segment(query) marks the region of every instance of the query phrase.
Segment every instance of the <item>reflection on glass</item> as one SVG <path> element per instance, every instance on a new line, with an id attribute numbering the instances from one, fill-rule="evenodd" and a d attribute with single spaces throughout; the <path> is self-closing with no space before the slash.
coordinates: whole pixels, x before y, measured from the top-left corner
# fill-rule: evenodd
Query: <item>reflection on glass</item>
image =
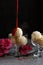
<path id="1" fill-rule="evenodd" d="M 37 47 L 38 50 L 37 53 L 34 54 L 34 57 L 41 57 L 42 55 L 41 54 L 43 50 L 42 51 L 43 46 L 42 46 L 40 42 L 40 44 L 32 41 L 31 39 L 31 41 L 32 45 L 36 47 Z"/>

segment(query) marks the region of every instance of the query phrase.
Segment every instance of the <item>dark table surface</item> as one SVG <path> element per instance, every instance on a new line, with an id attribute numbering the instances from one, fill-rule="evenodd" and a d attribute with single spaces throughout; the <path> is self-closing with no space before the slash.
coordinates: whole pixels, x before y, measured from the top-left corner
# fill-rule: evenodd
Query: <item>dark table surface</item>
<path id="1" fill-rule="evenodd" d="M 32 56 L 24 57 L 23 56 L 21 60 L 13 56 L 9 56 L 1 57 L 0 60 L 0 65 L 43 65 L 43 54 L 42 52 L 42 57 L 38 57 L 36 58 Z"/>

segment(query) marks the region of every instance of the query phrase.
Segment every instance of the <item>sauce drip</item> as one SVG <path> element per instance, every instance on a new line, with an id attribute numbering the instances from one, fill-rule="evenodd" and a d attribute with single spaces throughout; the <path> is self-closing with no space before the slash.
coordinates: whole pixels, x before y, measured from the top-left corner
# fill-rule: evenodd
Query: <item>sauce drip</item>
<path id="1" fill-rule="evenodd" d="M 16 27 L 13 31 L 12 34 L 14 37 L 16 30 L 17 32 L 18 24 L 18 0 L 16 0 Z"/>
<path id="2" fill-rule="evenodd" d="M 18 26 L 18 0 L 16 0 L 16 29 Z"/>

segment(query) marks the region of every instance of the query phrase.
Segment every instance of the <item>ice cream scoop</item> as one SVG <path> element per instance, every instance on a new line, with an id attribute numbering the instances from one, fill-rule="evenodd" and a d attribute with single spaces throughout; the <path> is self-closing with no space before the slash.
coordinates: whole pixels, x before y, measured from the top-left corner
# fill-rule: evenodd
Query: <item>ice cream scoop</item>
<path id="1" fill-rule="evenodd" d="M 27 43 L 27 38 L 25 36 L 21 36 L 17 38 L 16 41 L 17 45 L 21 45 L 19 46 L 23 45 L 26 45 Z"/>
<path id="2" fill-rule="evenodd" d="M 31 39 L 34 41 L 38 41 L 36 40 L 41 39 L 42 36 L 40 32 L 38 31 L 34 31 L 31 36 Z"/>
<path id="3" fill-rule="evenodd" d="M 19 37 L 23 35 L 23 33 L 22 29 L 18 27 L 14 33 L 13 31 L 14 37 Z"/>
<path id="4" fill-rule="evenodd" d="M 41 38 L 37 40 L 37 43 L 41 46 L 43 46 L 43 35 Z"/>

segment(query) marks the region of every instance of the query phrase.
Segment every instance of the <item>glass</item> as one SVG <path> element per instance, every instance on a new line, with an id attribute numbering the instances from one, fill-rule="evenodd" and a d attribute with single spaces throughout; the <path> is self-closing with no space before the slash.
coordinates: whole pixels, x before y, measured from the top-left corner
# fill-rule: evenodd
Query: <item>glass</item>
<path id="1" fill-rule="evenodd" d="M 31 40 L 32 45 L 36 47 L 37 47 L 37 53 L 34 53 L 33 56 L 36 57 L 42 57 L 43 46 L 41 46 L 35 42 L 34 42 Z"/>

